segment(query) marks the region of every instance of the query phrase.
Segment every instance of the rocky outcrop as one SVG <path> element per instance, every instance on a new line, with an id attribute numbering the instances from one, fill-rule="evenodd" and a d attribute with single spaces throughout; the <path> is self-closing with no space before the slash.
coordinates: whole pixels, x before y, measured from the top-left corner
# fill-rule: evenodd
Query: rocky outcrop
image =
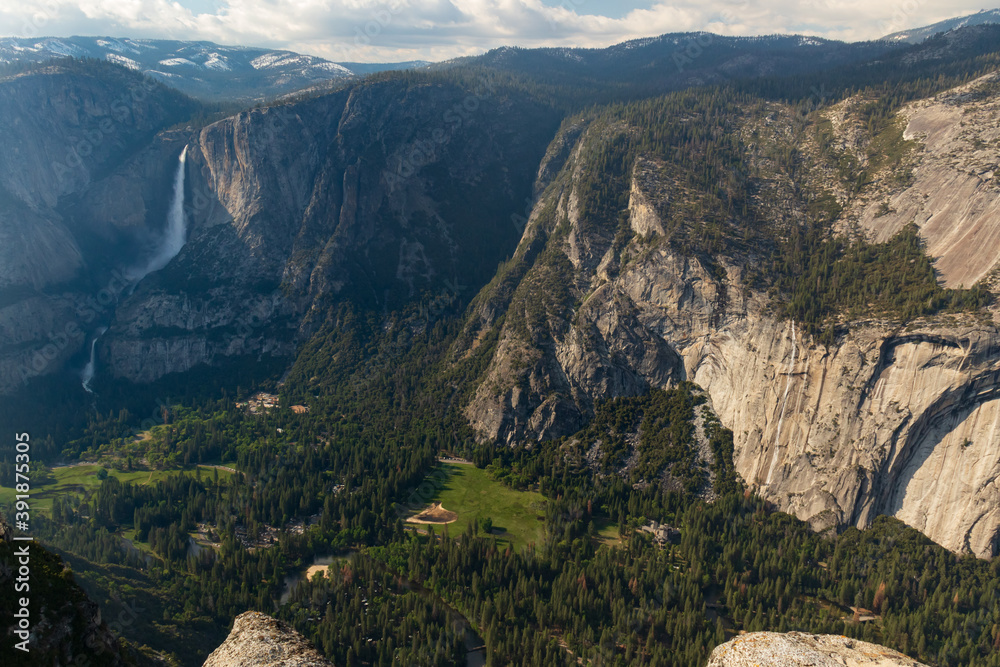
<path id="1" fill-rule="evenodd" d="M 922 664 L 893 650 L 871 643 L 835 635 L 813 635 L 797 632 L 783 633 L 757 632 L 742 635 L 716 647 L 711 654 L 707 667 L 794 667 L 798 666 L 825 667 L 926 667 Z"/>
<path id="2" fill-rule="evenodd" d="M 260 612 L 246 612 L 236 618 L 231 632 L 223 644 L 210 654 L 203 667 L 329 667 L 333 665 L 321 655 L 308 640 L 288 625 Z"/>
<path id="3" fill-rule="evenodd" d="M 713 254 L 682 252 L 665 237 L 671 230 L 655 204 L 665 197 L 686 198 L 658 174 L 665 170 L 638 162 L 631 179 L 628 218 L 634 238 L 618 246 L 605 234 L 593 234 L 577 203 L 580 178 L 588 167 L 579 151 L 535 208 L 507 284 L 499 278 L 474 304 L 463 354 L 493 326 L 501 328 L 492 361 L 465 411 L 468 420 L 484 439 L 508 444 L 571 434 L 589 419 L 595 399 L 635 394 L 686 379 L 704 387 L 723 424 L 734 431 L 736 469 L 762 496 L 821 530 L 847 525 L 867 526 L 879 514 L 895 515 L 949 549 L 988 558 L 1000 552 L 1000 331 L 997 312 L 929 317 L 902 326 L 893 320 L 873 318 L 841 323 L 835 344 L 824 346 L 776 314 L 769 295 L 752 287 L 747 273 L 755 270 L 755 256 L 726 251 Z M 1000 244 L 975 248 L 983 257 L 977 273 L 1000 260 Z M 774 210 L 773 225 L 789 224 L 800 212 Z M 923 181 L 919 171 L 915 182 L 933 190 L 925 202 L 938 195 L 934 181 Z M 971 223 L 983 228 L 996 223 L 984 216 Z M 506 320 L 498 320 L 499 304 L 505 304 Z"/>

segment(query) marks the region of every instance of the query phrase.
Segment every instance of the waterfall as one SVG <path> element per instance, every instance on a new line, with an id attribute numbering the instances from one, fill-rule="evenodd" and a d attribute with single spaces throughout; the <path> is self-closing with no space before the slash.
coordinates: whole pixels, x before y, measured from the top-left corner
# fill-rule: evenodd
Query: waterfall
<path id="1" fill-rule="evenodd" d="M 796 359 L 796 353 L 797 349 L 794 319 L 791 323 L 791 338 L 792 348 L 791 357 L 786 375 L 786 385 L 780 407 L 774 448 L 774 452 L 765 484 L 770 485 L 775 467 L 778 461 L 779 455 L 779 449 L 782 426 L 790 388 L 792 380 L 792 375 Z"/>
<path id="2" fill-rule="evenodd" d="M 163 268 L 179 253 L 186 241 L 186 223 L 184 209 L 184 200 L 186 153 L 186 145 L 180 155 L 173 187 L 173 194 L 168 212 L 165 230 L 161 241 L 156 251 L 143 267 L 131 270 L 128 275 L 134 284 L 147 275 Z"/>
<path id="3" fill-rule="evenodd" d="M 92 394 L 94 393 L 90 385 L 94 377 L 96 370 L 96 345 L 107 329 L 105 326 L 97 330 L 91 343 L 90 354 L 89 360 L 81 372 L 81 379 L 84 390 Z"/>

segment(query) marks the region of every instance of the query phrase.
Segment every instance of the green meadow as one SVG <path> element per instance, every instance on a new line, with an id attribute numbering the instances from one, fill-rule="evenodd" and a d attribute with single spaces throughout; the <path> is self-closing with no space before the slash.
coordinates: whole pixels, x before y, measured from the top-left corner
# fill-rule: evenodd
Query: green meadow
<path id="1" fill-rule="evenodd" d="M 94 464 L 80 465 L 51 468 L 51 479 L 45 483 L 31 482 L 30 495 L 30 507 L 32 511 L 41 511 L 47 514 L 51 511 L 53 498 L 60 496 L 75 495 L 82 497 L 88 496 L 100 486 L 101 481 L 98 477 L 101 466 Z M 108 476 L 118 478 L 122 483 L 129 482 L 136 484 L 153 484 L 172 475 L 184 475 L 193 476 L 197 474 L 196 469 L 182 470 L 157 470 L 119 471 L 108 468 Z M 15 500 L 16 490 L 8 486 L 0 485 L 0 507 L 5 507 Z M 211 478 L 215 469 L 208 466 L 198 466 L 203 477 Z M 218 473 L 220 478 L 225 478 L 233 473 L 219 469 Z"/>
<path id="2" fill-rule="evenodd" d="M 457 536 L 466 530 L 469 525 L 481 519 L 491 519 L 493 523 L 493 532 L 502 541 L 506 541 L 519 549 L 530 543 L 541 544 L 544 536 L 544 510 L 545 498 L 537 492 L 514 490 L 490 478 L 487 472 L 472 465 L 448 463 L 441 466 L 448 476 L 431 501 L 441 503 L 444 509 L 457 513 L 457 521 L 447 524 L 449 535 Z M 439 532 L 443 529 L 436 525 L 435 530 Z"/>

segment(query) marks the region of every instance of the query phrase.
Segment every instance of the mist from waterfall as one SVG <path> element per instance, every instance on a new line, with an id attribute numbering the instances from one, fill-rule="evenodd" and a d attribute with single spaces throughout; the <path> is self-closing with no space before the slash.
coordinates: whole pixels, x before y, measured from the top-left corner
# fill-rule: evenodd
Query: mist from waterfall
<path id="1" fill-rule="evenodd" d="M 97 330 L 91 343 L 89 360 L 81 372 L 81 379 L 84 390 L 92 394 L 94 393 L 90 385 L 94 377 L 96 370 L 96 345 L 100 339 L 107 330 L 107 327 L 103 327 Z"/>
<path id="2" fill-rule="evenodd" d="M 186 224 L 184 208 L 184 200 L 186 153 L 186 145 L 180 155 L 173 188 L 173 194 L 167 216 L 167 221 L 163 237 L 152 257 L 141 267 L 133 269 L 128 272 L 128 276 L 134 284 L 147 275 L 163 268 L 179 253 L 186 241 Z"/>

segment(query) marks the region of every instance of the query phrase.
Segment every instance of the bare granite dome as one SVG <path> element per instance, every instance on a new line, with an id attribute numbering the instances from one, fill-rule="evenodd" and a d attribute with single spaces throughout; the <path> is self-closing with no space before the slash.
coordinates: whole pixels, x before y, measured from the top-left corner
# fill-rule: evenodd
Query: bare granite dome
<path id="1" fill-rule="evenodd" d="M 203 667 L 333 667 L 331 663 L 322 656 L 309 641 L 288 625 L 260 612 L 246 612 L 237 617 L 232 630 L 225 642 L 209 655 Z"/>
<path id="2" fill-rule="evenodd" d="M 739 636 L 715 648 L 710 657 L 707 667 L 790 667 L 807 665 L 814 667 L 924 667 L 922 663 L 882 646 L 837 635 L 815 635 L 797 632 L 783 633 L 757 632 Z"/>

